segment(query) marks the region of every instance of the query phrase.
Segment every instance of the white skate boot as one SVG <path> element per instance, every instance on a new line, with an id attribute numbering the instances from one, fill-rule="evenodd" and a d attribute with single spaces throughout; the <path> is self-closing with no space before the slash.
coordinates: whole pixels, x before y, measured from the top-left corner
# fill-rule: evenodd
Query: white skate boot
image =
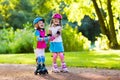
<path id="1" fill-rule="evenodd" d="M 54 63 L 52 68 L 52 72 L 58 73 L 59 72 L 61 71 L 59 70 L 58 67 L 56 63 Z"/>
<path id="2" fill-rule="evenodd" d="M 59 71 L 64 72 L 68 72 L 68 68 L 66 67 L 66 63 L 62 63 L 61 66 L 61 70 Z"/>

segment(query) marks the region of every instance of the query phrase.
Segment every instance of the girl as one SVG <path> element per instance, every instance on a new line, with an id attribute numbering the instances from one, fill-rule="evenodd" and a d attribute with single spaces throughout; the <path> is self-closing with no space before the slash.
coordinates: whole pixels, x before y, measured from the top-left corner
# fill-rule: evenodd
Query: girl
<path id="1" fill-rule="evenodd" d="M 35 28 L 35 32 L 34 36 L 35 34 L 34 43 L 34 52 L 36 56 L 37 67 L 34 73 L 36 75 L 38 74 L 36 73 L 43 74 L 49 73 L 48 72 L 45 66 L 45 48 L 47 47 L 46 43 L 47 39 L 48 41 L 50 37 L 45 37 L 44 21 L 44 19 L 40 17 L 38 17 L 34 19 L 33 24 Z"/>
<path id="2" fill-rule="evenodd" d="M 59 71 L 64 72 L 68 72 L 68 70 L 66 66 L 66 64 L 64 60 L 64 53 L 63 55 L 64 49 L 62 41 L 61 33 L 62 27 L 61 23 L 62 17 L 60 14 L 57 13 L 53 15 L 52 18 L 49 30 L 49 34 L 55 37 L 54 39 L 50 41 L 50 48 L 49 49 L 51 53 L 52 51 L 53 55 L 52 54 L 53 59 L 52 57 L 53 62 L 52 67 L 53 65 L 52 70 L 54 72 L 61 72 Z M 58 55 L 61 61 L 61 70 L 59 70 L 56 62 Z"/>

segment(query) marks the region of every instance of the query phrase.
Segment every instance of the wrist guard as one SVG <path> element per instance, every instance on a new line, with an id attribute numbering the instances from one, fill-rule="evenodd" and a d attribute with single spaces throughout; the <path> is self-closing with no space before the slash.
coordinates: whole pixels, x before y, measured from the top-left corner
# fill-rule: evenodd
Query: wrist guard
<path id="1" fill-rule="evenodd" d="M 47 34 L 47 36 L 52 36 L 52 34 Z"/>
<path id="2" fill-rule="evenodd" d="M 59 32 L 58 30 L 56 34 L 60 35 L 60 30 Z"/>

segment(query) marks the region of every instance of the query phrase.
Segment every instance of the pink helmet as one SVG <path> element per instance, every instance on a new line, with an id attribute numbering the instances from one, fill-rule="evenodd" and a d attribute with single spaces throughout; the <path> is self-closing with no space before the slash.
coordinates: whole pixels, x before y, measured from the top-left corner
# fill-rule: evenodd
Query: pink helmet
<path id="1" fill-rule="evenodd" d="M 53 14 L 52 18 L 62 19 L 62 18 L 61 14 L 56 13 L 54 14 Z"/>

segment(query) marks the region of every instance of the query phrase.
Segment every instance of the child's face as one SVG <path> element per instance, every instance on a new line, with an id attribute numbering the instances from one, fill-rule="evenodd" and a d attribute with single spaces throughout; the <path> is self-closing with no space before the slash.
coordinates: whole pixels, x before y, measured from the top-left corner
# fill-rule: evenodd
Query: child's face
<path id="1" fill-rule="evenodd" d="M 39 28 L 44 28 L 44 22 L 43 21 L 39 21 L 38 24 Z"/>
<path id="2" fill-rule="evenodd" d="M 53 24 L 58 25 L 60 24 L 60 20 L 56 18 L 53 19 Z"/>

